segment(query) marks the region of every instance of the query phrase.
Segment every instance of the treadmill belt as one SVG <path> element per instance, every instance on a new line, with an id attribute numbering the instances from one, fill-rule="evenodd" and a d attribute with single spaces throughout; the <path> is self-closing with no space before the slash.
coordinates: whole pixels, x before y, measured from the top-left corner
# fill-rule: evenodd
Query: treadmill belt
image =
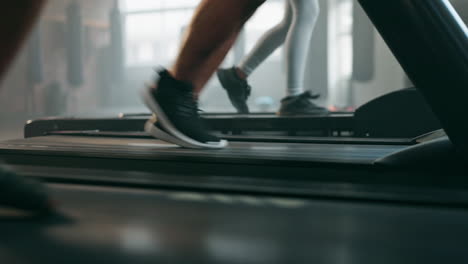
<path id="1" fill-rule="evenodd" d="M 0 252 L 2 263 L 28 264 L 33 263 L 111 263 L 115 264 L 172 263 L 257 263 L 348 263 L 370 264 L 421 263 L 430 264 L 451 262 L 458 263 L 467 263 L 466 246 L 468 242 L 468 214 L 467 210 L 344 202 L 318 201 L 301 199 L 201 193 L 197 192 L 170 192 L 78 186 L 52 185 L 52 192 L 61 205 L 62 216 L 39 220 L 1 216 L 0 231 L 2 235 L 0 242 Z"/>
<path id="2" fill-rule="evenodd" d="M 371 164 L 377 159 L 405 148 L 407 146 L 391 145 L 314 144 L 288 143 L 233 142 L 228 148 L 221 150 L 196 150 L 186 149 L 158 140 L 150 139 L 72 136 L 44 136 L 25 139 L 5 141 L 0 143 L 0 154 L 10 151 L 21 151 L 33 154 L 47 154 L 74 155 L 94 157 L 105 157 L 135 159 L 146 159 L 159 160 L 163 159 L 195 157 L 199 159 L 205 159 L 209 161 L 231 161 L 235 160 L 250 163 L 283 161 L 284 162 L 315 162 L 349 164 Z"/>

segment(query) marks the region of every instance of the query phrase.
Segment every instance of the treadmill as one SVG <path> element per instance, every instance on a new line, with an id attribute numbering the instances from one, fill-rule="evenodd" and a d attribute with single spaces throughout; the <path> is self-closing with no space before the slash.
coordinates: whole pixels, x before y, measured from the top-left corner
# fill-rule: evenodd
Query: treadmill
<path id="1" fill-rule="evenodd" d="M 468 190 L 467 179 L 468 137 L 464 134 L 468 125 L 462 119 L 468 112 L 464 105 L 468 96 L 468 31 L 446 0 L 395 0 L 389 1 L 359 0 L 361 4 L 433 111 L 444 130 L 409 140 L 349 138 L 340 143 L 339 137 L 246 140 L 237 134 L 226 150 L 212 151 L 184 149 L 149 137 L 139 130 L 129 129 L 128 122 L 140 123 L 143 118 L 112 119 L 114 129 L 104 130 L 91 120 L 63 120 L 68 126 L 50 126 L 55 120 L 40 120 L 26 125 L 26 138 L 0 142 L 0 157 L 25 174 L 48 182 L 52 191 L 64 205 L 63 214 L 40 221 L 24 218 L 1 219 L 0 230 L 9 239 L 0 245 L 5 249 L 3 259 L 20 263 L 36 263 L 38 259 L 71 263 L 152 263 L 156 261 L 178 263 L 341 263 L 345 262 L 374 263 L 439 263 L 449 258 L 462 262 L 466 260 Z"/>
<path id="2" fill-rule="evenodd" d="M 392 142 L 398 139 L 407 141 L 443 128 L 421 94 L 415 87 L 395 91 L 377 98 L 361 106 L 354 112 L 331 112 L 327 114 L 319 115 L 279 116 L 273 113 L 231 114 L 233 113 L 202 113 L 201 117 L 214 134 L 229 140 L 280 142 L 309 142 L 325 143 L 330 141 L 335 142 L 349 142 L 352 137 L 356 142 L 379 143 Z M 61 133 L 89 133 L 98 132 L 102 134 L 112 132 L 143 132 L 143 128 L 146 121 L 152 117 L 150 113 L 134 114 L 121 113 L 117 116 L 94 118 L 73 118 L 51 117 L 29 121 L 25 127 L 24 134 L 25 138 Z"/>

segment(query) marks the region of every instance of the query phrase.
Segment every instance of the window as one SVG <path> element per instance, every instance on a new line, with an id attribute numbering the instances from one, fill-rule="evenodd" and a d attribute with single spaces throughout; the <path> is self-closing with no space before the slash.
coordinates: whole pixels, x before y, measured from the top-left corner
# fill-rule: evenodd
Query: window
<path id="1" fill-rule="evenodd" d="M 247 52 L 253 49 L 255 44 L 262 35 L 273 26 L 279 23 L 283 19 L 285 11 L 284 10 L 284 1 L 268 1 L 265 5 L 261 7 L 258 11 L 246 25 L 246 35 L 245 48 Z M 280 59 L 281 49 L 278 49 L 269 59 Z"/>
<path id="2" fill-rule="evenodd" d="M 169 64 L 176 55 L 182 39 L 184 28 L 189 22 L 193 12 L 198 2 L 191 0 L 124 0 L 122 4 L 122 9 L 125 23 L 126 61 L 127 66 L 141 66 L 158 64 L 165 65 Z"/>
<path id="3" fill-rule="evenodd" d="M 121 0 L 120 4 L 124 26 L 125 52 L 127 72 L 131 83 L 127 84 L 129 88 L 145 82 L 150 76 L 150 69 L 156 66 L 168 66 L 172 64 L 177 55 L 184 35 L 185 29 L 190 22 L 193 13 L 200 1 L 188 0 Z M 239 61 L 253 48 L 257 41 L 264 33 L 282 20 L 284 15 L 284 0 L 269 0 L 261 7 L 246 25 L 237 43 L 225 60 L 224 65 L 230 66 Z M 205 111 L 233 111 L 225 93 L 218 82 L 215 80 L 208 83 L 200 103 Z M 271 82 L 261 73 L 254 76 L 258 83 L 256 93 L 261 94 L 269 93 L 273 90 L 278 90 L 279 94 L 284 94 L 284 88 L 271 89 Z M 280 48 L 261 65 L 267 67 L 273 63 L 279 64 L 283 55 Z M 274 65 L 276 71 L 281 71 L 281 67 Z M 279 101 L 281 96 L 273 96 Z"/>
<path id="4" fill-rule="evenodd" d="M 200 1 L 186 0 L 122 0 L 121 7 L 125 23 L 126 58 L 127 66 L 148 66 L 156 64 L 154 63 L 165 65 L 170 64 L 177 54 L 184 32 L 185 27 L 189 24 L 194 10 Z M 251 50 L 260 36 L 270 28 L 282 19 L 284 11 L 284 2 L 279 0 L 272 0 L 264 5 L 254 17 L 248 22 L 244 31 L 245 40 L 237 45 L 245 45 L 241 48 L 242 52 Z M 274 59 L 279 59 L 280 51 L 278 51 L 271 57 Z M 232 61 L 232 54 L 227 58 Z M 236 54 L 240 56 L 245 54 Z"/>

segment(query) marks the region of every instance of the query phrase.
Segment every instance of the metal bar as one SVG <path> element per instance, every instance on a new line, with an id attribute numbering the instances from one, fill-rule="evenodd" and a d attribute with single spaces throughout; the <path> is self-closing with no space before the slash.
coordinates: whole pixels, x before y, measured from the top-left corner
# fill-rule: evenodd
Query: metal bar
<path id="1" fill-rule="evenodd" d="M 191 6 L 187 7 L 167 8 L 153 9 L 149 9 L 130 11 L 125 11 L 121 13 L 125 16 L 132 15 L 154 14 L 163 13 L 173 12 L 188 11 L 193 11 L 198 6 Z"/>
<path id="2" fill-rule="evenodd" d="M 394 0 L 388 1 L 358 0 L 383 37 L 392 51 L 415 85 L 422 93 L 439 119 L 450 138 L 460 153 L 468 159 L 468 136 L 466 136 L 468 111 L 466 104 L 468 100 L 468 30 L 449 2 L 445 0 Z"/>

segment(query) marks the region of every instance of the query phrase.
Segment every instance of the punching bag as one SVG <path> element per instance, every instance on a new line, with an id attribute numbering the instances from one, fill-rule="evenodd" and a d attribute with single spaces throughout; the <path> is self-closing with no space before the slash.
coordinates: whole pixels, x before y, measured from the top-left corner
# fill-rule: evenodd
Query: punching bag
<path id="1" fill-rule="evenodd" d="M 28 68 L 28 80 L 31 85 L 38 85 L 44 81 L 43 70 L 43 64 L 41 48 L 41 43 L 40 26 L 38 25 L 33 31 L 30 37 L 28 45 L 28 62 L 27 66 Z"/>
<path id="2" fill-rule="evenodd" d="M 67 75 L 69 84 L 73 87 L 77 87 L 83 84 L 84 80 L 83 71 L 83 30 L 81 12 L 79 4 L 74 0 L 68 7 L 66 11 L 67 17 L 67 30 L 66 34 L 67 48 Z"/>
<path id="3" fill-rule="evenodd" d="M 124 48 L 122 18 L 120 10 L 118 5 L 118 1 L 114 1 L 114 6 L 111 11 L 110 16 L 110 36 L 111 40 L 110 47 L 111 71 L 112 80 L 114 81 L 114 84 L 120 84 L 124 79 L 124 73 L 125 75 L 124 66 Z"/>
<path id="4" fill-rule="evenodd" d="M 375 30 L 373 25 L 364 11 L 358 3 L 354 3 L 353 12 L 353 70 L 352 74 L 353 80 L 364 82 L 370 81 L 374 79 L 375 69 L 375 58 L 374 54 L 375 50 Z"/>

